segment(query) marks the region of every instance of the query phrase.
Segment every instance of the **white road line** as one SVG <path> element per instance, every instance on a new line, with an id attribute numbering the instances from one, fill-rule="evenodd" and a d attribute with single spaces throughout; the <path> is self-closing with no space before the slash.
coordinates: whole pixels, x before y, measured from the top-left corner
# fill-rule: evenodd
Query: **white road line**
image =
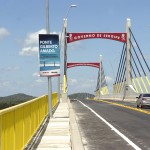
<path id="1" fill-rule="evenodd" d="M 118 130 L 108 122 L 102 117 L 98 114 L 92 109 L 80 101 L 78 100 L 82 105 L 86 107 L 92 112 L 100 119 L 106 124 L 120 136 L 128 143 L 136 150 L 141 150 L 141 148 L 140 148 L 135 144 L 127 137 Z"/>

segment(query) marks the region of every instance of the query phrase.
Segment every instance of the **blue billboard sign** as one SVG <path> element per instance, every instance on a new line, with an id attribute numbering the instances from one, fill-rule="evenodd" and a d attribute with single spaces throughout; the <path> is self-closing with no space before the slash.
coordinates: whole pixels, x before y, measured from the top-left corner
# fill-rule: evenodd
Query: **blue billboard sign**
<path id="1" fill-rule="evenodd" d="M 40 76 L 59 76 L 60 74 L 60 56 L 59 39 L 59 35 L 57 34 L 39 34 L 39 58 L 40 72 Z"/>

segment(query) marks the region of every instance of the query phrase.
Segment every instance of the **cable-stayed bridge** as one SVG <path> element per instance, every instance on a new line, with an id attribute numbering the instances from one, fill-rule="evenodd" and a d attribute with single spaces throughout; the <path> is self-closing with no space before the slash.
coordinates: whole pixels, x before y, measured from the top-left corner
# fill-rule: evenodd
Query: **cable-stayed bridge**
<path id="1" fill-rule="evenodd" d="M 130 27 L 129 30 L 129 50 L 127 50 L 127 43 L 124 43 L 123 46 L 121 54 L 117 72 L 114 84 L 112 85 L 113 87 L 113 92 L 111 93 L 108 92 L 108 87 L 105 74 L 104 71 L 103 65 L 101 65 L 101 70 L 99 70 L 98 75 L 96 91 L 96 95 L 99 96 L 101 95 L 102 98 L 106 97 L 113 98 L 115 96 L 122 99 L 129 98 L 134 98 L 140 93 L 149 93 L 150 91 L 150 84 L 149 77 L 150 69 L 148 63 L 145 58 L 144 55 L 141 50 L 131 29 Z"/>
<path id="2" fill-rule="evenodd" d="M 0 111 L 0 150 L 19 150 L 24 149 L 36 141 L 33 142 L 33 137 L 36 137 L 36 133 L 49 121 L 52 121 L 49 126 L 48 124 L 46 129 L 53 128 L 56 124 L 61 126 L 66 125 L 67 129 L 63 138 L 61 136 L 63 131 L 55 132 L 56 134 L 60 134 L 59 137 L 55 135 L 48 137 L 51 138 L 59 138 L 63 140 L 64 137 L 69 141 L 71 141 L 69 131 L 70 131 L 70 127 L 69 123 L 71 122 L 69 114 L 70 108 L 68 110 L 68 97 L 67 88 L 69 88 L 67 85 L 67 68 L 82 66 L 94 67 L 98 68 L 97 85 L 95 85 L 96 90 L 95 93 L 95 100 L 106 99 L 114 99 L 118 98 L 122 100 L 129 99 L 134 99 L 140 93 L 149 93 L 150 88 L 150 84 L 149 77 L 150 69 L 148 63 L 144 57 L 144 55 L 141 50 L 131 29 L 130 19 L 127 19 L 127 31 L 122 33 L 67 33 L 66 26 L 64 29 L 64 63 L 63 82 L 64 86 L 63 91 L 61 94 L 61 102 L 57 93 L 52 93 L 52 103 L 53 115 L 56 110 L 57 114 L 52 120 L 49 115 L 49 107 L 48 96 L 45 95 L 38 98 L 34 99 L 29 102 L 25 103 L 5 109 Z M 101 58 L 99 62 L 85 62 L 73 63 L 67 62 L 67 44 L 75 41 L 88 39 L 92 39 L 94 38 L 99 38 L 115 40 L 123 43 L 122 53 L 121 54 L 115 81 L 113 85 L 112 84 L 113 90 L 111 94 L 109 90 L 108 84 L 105 73 L 104 63 Z M 65 108 L 65 112 L 57 108 Z M 47 136 L 43 135 L 44 139 L 48 140 Z M 69 150 L 72 145 L 68 144 Z M 49 145 L 48 141 L 45 145 Z M 61 146 L 65 146 L 61 142 Z M 62 107 L 56 107 L 58 106 L 64 106 Z M 55 131 L 49 133 L 51 134 Z M 53 142 L 52 144 L 56 146 Z M 50 125 L 53 124 L 53 127 Z M 40 140 L 42 141 L 42 137 Z"/>

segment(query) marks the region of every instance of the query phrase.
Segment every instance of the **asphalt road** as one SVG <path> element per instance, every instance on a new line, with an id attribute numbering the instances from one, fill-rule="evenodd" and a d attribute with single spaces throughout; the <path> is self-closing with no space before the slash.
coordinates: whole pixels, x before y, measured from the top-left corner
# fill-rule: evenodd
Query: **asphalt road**
<path id="1" fill-rule="evenodd" d="M 141 111 L 140 109 L 136 109 L 136 104 L 134 103 L 126 102 L 108 101 L 101 101 L 85 100 L 81 100 L 79 101 L 71 101 L 71 103 L 76 115 L 76 118 L 79 128 L 85 150 L 130 150 L 135 149 L 150 150 L 150 113 L 150 109 L 148 108 L 145 109 Z M 116 103 L 118 104 L 120 105 L 116 105 Z"/>

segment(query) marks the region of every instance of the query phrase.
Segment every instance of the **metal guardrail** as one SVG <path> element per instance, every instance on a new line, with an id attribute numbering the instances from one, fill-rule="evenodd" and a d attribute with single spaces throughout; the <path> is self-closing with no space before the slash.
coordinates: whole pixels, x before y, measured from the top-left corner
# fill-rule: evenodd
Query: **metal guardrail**
<path id="1" fill-rule="evenodd" d="M 45 95 L 27 102 L 5 109 L 0 111 L 0 150 L 20 150 L 24 149 L 33 136 L 36 132 L 48 114 L 48 97 L 49 96 Z M 52 96 L 52 104 L 53 108 L 57 105 L 58 101 L 58 95 L 57 93 L 53 93 Z"/>

